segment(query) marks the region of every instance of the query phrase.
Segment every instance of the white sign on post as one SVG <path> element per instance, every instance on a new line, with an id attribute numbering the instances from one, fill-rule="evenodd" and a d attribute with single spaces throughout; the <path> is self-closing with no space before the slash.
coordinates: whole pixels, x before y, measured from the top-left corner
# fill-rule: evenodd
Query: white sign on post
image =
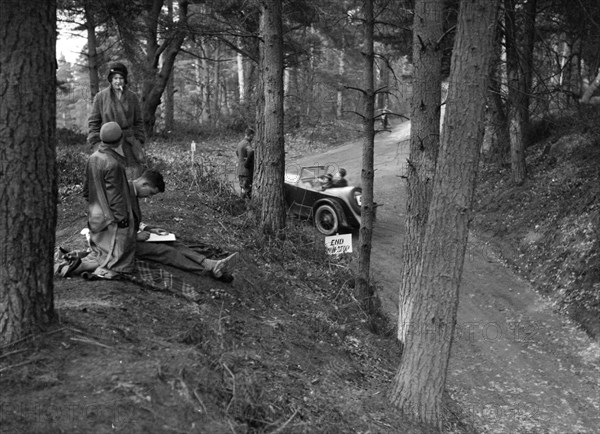
<path id="1" fill-rule="evenodd" d="M 343 234 L 341 235 L 329 236 L 325 237 L 325 244 L 327 251 L 329 255 L 337 255 L 343 253 L 352 253 L 352 234 Z"/>

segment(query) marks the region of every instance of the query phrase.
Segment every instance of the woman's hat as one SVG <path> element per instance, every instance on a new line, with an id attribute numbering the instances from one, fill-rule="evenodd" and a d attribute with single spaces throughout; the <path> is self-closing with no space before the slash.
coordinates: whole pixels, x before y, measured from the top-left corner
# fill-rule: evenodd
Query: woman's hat
<path id="1" fill-rule="evenodd" d="M 117 144 L 121 138 L 122 134 L 122 130 L 117 122 L 108 122 L 101 126 L 100 133 L 100 138 L 104 143 L 109 144 Z"/>
<path id="2" fill-rule="evenodd" d="M 126 84 L 127 82 L 128 71 L 125 65 L 119 62 L 112 64 L 109 70 L 108 77 L 108 81 L 111 82 L 112 78 L 115 74 L 119 74 L 123 76 Z"/>

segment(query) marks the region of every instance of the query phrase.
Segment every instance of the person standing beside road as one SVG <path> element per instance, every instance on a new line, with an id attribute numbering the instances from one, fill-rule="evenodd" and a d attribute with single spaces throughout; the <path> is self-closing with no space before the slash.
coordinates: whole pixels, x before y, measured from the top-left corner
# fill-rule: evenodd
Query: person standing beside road
<path id="1" fill-rule="evenodd" d="M 253 177 L 254 161 L 254 152 L 251 146 L 255 133 L 255 131 L 251 128 L 246 128 L 244 139 L 237 144 L 236 154 L 238 161 L 237 171 L 241 193 L 241 197 L 251 199 Z"/>
<path id="2" fill-rule="evenodd" d="M 110 68 L 107 78 L 110 85 L 98 93 L 94 98 L 92 110 L 88 120 L 89 131 L 87 141 L 94 151 L 96 147 L 101 141 L 100 136 L 101 126 L 108 122 L 116 122 L 120 127 L 123 133 L 122 146 L 126 161 L 126 169 L 129 179 L 135 179 L 141 175 L 146 160 L 144 145 L 146 138 L 140 103 L 137 95 L 128 89 L 128 71 L 125 65 L 121 63 L 113 63 Z"/>

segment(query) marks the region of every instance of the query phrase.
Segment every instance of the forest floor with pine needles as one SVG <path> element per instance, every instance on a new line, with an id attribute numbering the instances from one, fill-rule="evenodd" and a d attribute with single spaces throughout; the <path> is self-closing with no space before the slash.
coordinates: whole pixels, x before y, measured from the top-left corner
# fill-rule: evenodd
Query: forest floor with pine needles
<path id="1" fill-rule="evenodd" d="M 233 192 L 234 149 L 239 137 L 214 137 L 195 139 L 199 147 L 192 166 L 188 140 L 159 140 L 149 148 L 151 161 L 166 177 L 167 191 L 141 203 L 144 220 L 169 229 L 185 242 L 209 244 L 240 255 L 231 284 L 203 276 L 178 275 L 199 290 L 200 300 L 192 302 L 174 293 L 150 290 L 130 282 L 88 281 L 79 278 L 55 279 L 55 304 L 58 320 L 53 329 L 0 351 L 0 432 L 23 433 L 429 433 L 428 429 L 407 422 L 389 403 L 388 396 L 400 355 L 393 322 L 383 314 L 368 318 L 353 296 L 354 254 L 338 258 L 327 256 L 321 237 L 308 223 L 291 224 L 284 241 L 265 241 L 257 231 L 257 211 L 247 207 Z M 81 195 L 81 180 L 86 153 L 79 148 L 59 148 L 60 195 L 57 245 L 73 248 L 86 246 L 80 231 L 86 224 L 86 207 Z M 508 188 L 485 178 L 478 194 L 479 214 L 476 222 L 491 249 L 500 249 L 517 264 L 528 263 L 513 249 L 534 238 L 524 222 L 499 233 L 496 227 L 509 224 L 520 215 L 515 210 L 507 221 L 498 217 L 508 212 L 506 208 L 490 209 L 498 200 L 488 200 Z M 345 128 L 338 125 L 328 137 L 287 138 L 293 144 L 285 159 L 295 159 L 329 149 L 356 137 L 340 134 Z M 478 416 L 449 393 L 445 399 L 447 414 L 444 433 L 474 433 Z M 532 154 L 533 174 L 542 173 L 536 152 Z M 543 188 L 547 178 L 541 183 L 531 182 L 525 186 Z M 539 206 L 531 203 L 528 212 L 539 211 Z M 457 396 L 457 388 L 450 383 L 449 392 Z M 530 427 L 528 433 L 549 432 Z M 457 348 L 469 341 L 459 338 Z M 522 202 L 512 196 L 512 206 Z M 449 375 L 461 376 L 457 368 Z M 511 190 L 515 196 L 523 187 Z"/>

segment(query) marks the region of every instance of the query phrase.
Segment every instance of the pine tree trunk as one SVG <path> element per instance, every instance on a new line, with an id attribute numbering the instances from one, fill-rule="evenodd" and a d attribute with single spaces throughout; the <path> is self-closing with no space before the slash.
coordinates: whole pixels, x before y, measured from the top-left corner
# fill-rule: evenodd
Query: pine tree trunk
<path id="1" fill-rule="evenodd" d="M 210 84 L 210 66 L 208 60 L 208 47 L 205 38 L 202 38 L 201 46 L 203 56 L 201 60 L 201 70 L 203 74 L 202 81 L 202 101 L 201 124 L 208 127 L 210 120 L 211 116 L 210 103 L 211 99 Z"/>
<path id="2" fill-rule="evenodd" d="M 252 201 L 256 204 L 262 204 L 263 200 L 263 185 L 267 183 L 266 177 L 268 172 L 266 167 L 267 149 L 263 144 L 265 143 L 265 122 L 264 109 L 265 105 L 264 80 L 265 78 L 263 72 L 265 60 L 265 46 L 261 43 L 258 48 L 258 70 L 255 94 L 255 136 L 254 140 L 255 158 L 255 163 L 253 179 Z M 261 27 L 259 33 L 262 35 L 265 31 L 262 27 L 264 24 L 264 20 L 260 20 Z"/>
<path id="3" fill-rule="evenodd" d="M 212 113 L 212 119 L 211 126 L 215 128 L 218 127 L 220 120 L 220 98 L 219 94 L 220 86 L 220 75 L 221 71 L 220 66 L 220 50 L 218 44 L 213 52 L 213 56 L 215 60 L 213 67 L 213 84 Z"/>
<path id="4" fill-rule="evenodd" d="M 498 29 L 495 41 L 493 63 L 491 74 L 488 99 L 489 109 L 489 124 L 485 127 L 489 126 L 492 144 L 489 150 L 488 156 L 488 160 L 495 164 L 502 166 L 510 163 L 510 144 L 511 142 L 508 121 L 505 105 L 502 96 L 501 91 L 503 80 L 503 62 L 501 58 L 502 46 L 502 33 Z"/>
<path id="5" fill-rule="evenodd" d="M 84 4 L 85 23 L 87 35 L 88 67 L 88 73 L 90 84 L 90 90 L 91 96 L 90 101 L 93 101 L 94 96 L 99 92 L 99 83 L 98 60 L 97 50 L 96 27 L 94 15 L 91 9 L 92 5 L 88 0 Z"/>
<path id="6" fill-rule="evenodd" d="M 468 235 L 468 230 L 482 137 L 490 59 L 493 48 L 497 2 L 467 0 L 461 2 L 451 66 L 446 112 L 428 219 L 423 240 L 422 253 L 417 280 L 418 290 L 415 297 L 399 371 L 396 376 L 392 396 L 393 403 L 408 417 L 442 429 L 442 400 L 457 314 L 458 296 Z"/>
<path id="7" fill-rule="evenodd" d="M 2 94 L 0 98 L 0 149 L 0 348 L 47 327 L 54 318 L 53 293 L 53 253 L 55 240 L 57 187 L 56 180 L 55 148 L 56 110 L 56 2 L 45 0 L 23 2 L 18 0 L 3 0 L 0 5 L 0 30 L 2 37 L 0 48 L 0 87 Z"/>
<path id="8" fill-rule="evenodd" d="M 239 51 L 236 56 L 237 62 L 237 66 L 238 88 L 238 94 L 239 100 L 237 101 L 241 104 L 245 103 L 246 91 L 245 77 L 244 68 L 244 60 L 242 55 Z"/>
<path id="9" fill-rule="evenodd" d="M 174 79 L 175 71 L 174 67 L 169 76 L 165 90 L 164 106 L 165 114 L 165 125 L 164 127 L 166 132 L 171 132 L 174 128 Z M 173 21 L 173 0 L 167 0 L 167 7 L 169 23 L 172 25 Z"/>
<path id="10" fill-rule="evenodd" d="M 374 188 L 374 106 L 375 102 L 374 81 L 374 50 L 373 39 L 374 31 L 373 0 L 364 0 L 364 43 L 362 52 L 364 59 L 365 74 L 363 96 L 363 123 L 364 141 L 363 146 L 361 179 L 362 187 L 361 222 L 359 233 L 358 249 L 359 253 L 358 268 L 355 287 L 356 296 L 366 313 L 373 313 L 373 292 L 370 282 L 370 265 L 372 242 L 374 206 L 373 192 Z"/>
<path id="11" fill-rule="evenodd" d="M 517 185 L 521 185 L 524 181 L 526 177 L 525 142 L 525 131 L 523 131 L 525 124 L 523 117 L 524 106 L 525 102 L 522 85 L 521 73 L 519 71 L 519 60 L 517 47 L 516 43 L 517 39 L 517 30 L 515 24 L 516 17 L 515 8 L 515 0 L 504 0 L 505 10 L 505 28 L 508 86 L 508 106 L 507 115 L 510 135 L 511 157 L 511 168 L 512 182 Z"/>
<path id="12" fill-rule="evenodd" d="M 270 235 L 278 235 L 285 228 L 284 185 L 284 140 L 283 117 L 283 60 L 282 17 L 282 4 L 280 0 L 262 0 L 261 5 L 261 15 L 264 45 L 264 61 L 262 65 L 261 74 L 264 78 L 264 140 L 261 144 L 264 149 L 262 164 L 264 171 L 261 187 L 262 193 L 262 203 L 261 226 L 263 233 Z"/>
<path id="13" fill-rule="evenodd" d="M 174 128 L 174 81 L 175 69 L 171 73 L 165 89 L 164 107 L 165 109 L 165 131 L 172 132 Z"/>
<path id="14" fill-rule="evenodd" d="M 525 146 L 529 146 L 531 138 L 529 133 L 530 127 L 530 97 L 532 85 L 533 71 L 533 61 L 535 42 L 535 24 L 537 9 L 537 0 L 527 0 L 524 11 L 523 49 L 523 58 L 521 64 L 522 73 L 520 77 L 520 89 L 522 97 L 522 104 L 520 105 L 522 126 L 521 128 L 525 138 Z"/>
<path id="15" fill-rule="evenodd" d="M 344 106 L 343 91 L 342 82 L 344 77 L 345 69 L 345 50 L 343 46 L 340 51 L 338 62 L 338 73 L 340 82 L 338 85 L 337 95 L 336 102 L 336 115 L 337 119 L 342 119 L 343 115 Z"/>
<path id="16" fill-rule="evenodd" d="M 442 19 L 443 5 L 439 2 L 431 2 L 427 0 L 417 0 L 415 7 L 415 17 L 413 25 L 413 91 L 411 105 L 411 126 L 410 153 L 405 169 L 407 188 L 406 234 L 403 241 L 401 269 L 401 280 L 399 296 L 398 340 L 405 342 L 407 326 L 411 315 L 418 265 L 420 261 L 422 240 L 427 219 L 439 146 L 441 93 L 441 69 L 442 53 L 437 45 L 443 33 Z"/>

